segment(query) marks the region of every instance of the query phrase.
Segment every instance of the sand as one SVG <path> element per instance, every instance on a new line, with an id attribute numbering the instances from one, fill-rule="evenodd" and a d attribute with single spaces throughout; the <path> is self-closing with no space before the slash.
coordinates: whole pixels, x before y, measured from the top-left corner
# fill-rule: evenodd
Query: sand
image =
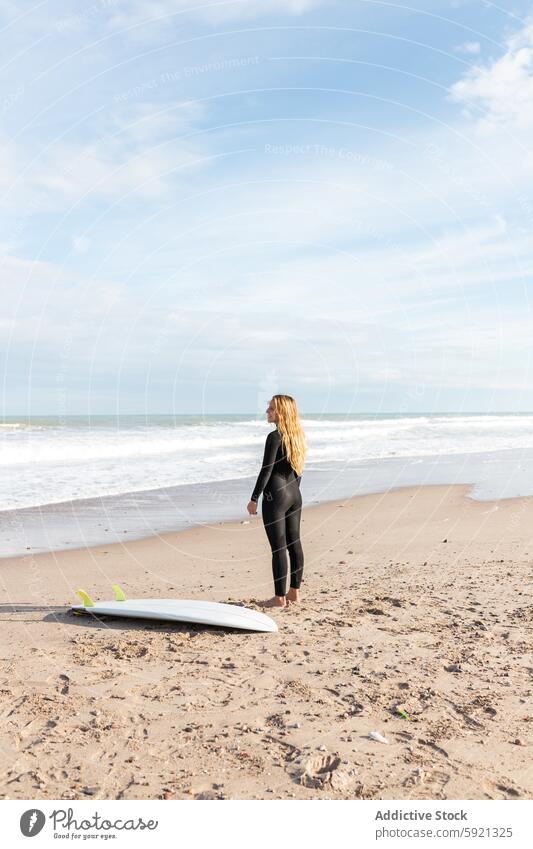
<path id="1" fill-rule="evenodd" d="M 117 581 L 130 597 L 162 595 L 239 602 L 259 608 L 258 601 L 273 595 L 269 551 L 260 516 L 246 523 L 215 524 L 135 542 L 0 561 L 2 677 L 0 691 L 1 798 L 20 799 L 352 799 L 532 799 L 532 630 L 533 498 L 481 503 L 468 497 L 468 486 L 425 486 L 305 507 L 301 532 L 306 561 L 301 605 L 267 612 L 278 622 L 278 634 L 253 634 L 192 625 L 167 625 L 75 616 L 67 610 L 79 585 L 101 600 L 112 596 L 110 584 Z M 388 742 L 371 739 L 374 731 Z"/>

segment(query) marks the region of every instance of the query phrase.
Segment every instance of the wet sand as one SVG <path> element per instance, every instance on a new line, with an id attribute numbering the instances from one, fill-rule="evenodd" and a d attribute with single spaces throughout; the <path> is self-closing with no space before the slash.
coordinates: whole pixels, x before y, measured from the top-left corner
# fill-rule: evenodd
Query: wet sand
<path id="1" fill-rule="evenodd" d="M 518 498 L 495 502 L 472 500 L 467 486 L 412 487 L 304 508 L 302 531 L 306 562 L 301 605 L 267 612 L 278 622 L 278 634 L 256 634 L 190 625 L 167 625 L 75 616 L 67 610 L 79 585 L 100 600 L 112 596 L 110 584 L 117 581 L 131 598 L 158 595 L 245 603 L 252 608 L 273 594 L 269 551 L 260 516 L 247 523 L 217 523 L 148 539 L 0 561 L 2 674 L 0 696 L 1 798 L 349 799 L 521 799 L 533 797 L 531 730 L 533 720 L 532 631 L 533 498 Z M 371 738 L 374 731 L 388 742 Z"/>
<path id="2" fill-rule="evenodd" d="M 0 511 L 0 558 L 12 557 L 70 549 L 80 549 L 147 538 L 220 522 L 238 522 L 246 513 L 246 507 L 256 479 L 248 478 L 214 481 L 89 498 Z M 481 501 L 533 496 L 533 449 L 524 448 L 460 454 L 445 454 L 434 456 L 391 457 L 362 460 L 331 461 L 306 469 L 301 486 L 304 504 L 308 506 L 406 487 L 463 485 L 469 487 L 471 497 Z"/>

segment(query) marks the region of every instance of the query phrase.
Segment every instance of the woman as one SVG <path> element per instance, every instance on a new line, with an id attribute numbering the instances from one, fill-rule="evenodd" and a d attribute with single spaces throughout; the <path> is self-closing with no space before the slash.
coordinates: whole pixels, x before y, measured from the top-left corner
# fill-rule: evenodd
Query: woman
<path id="1" fill-rule="evenodd" d="M 262 514 L 265 529 L 272 552 L 272 562 L 275 596 L 264 603 L 266 607 L 284 607 L 289 603 L 300 602 L 299 590 L 303 574 L 304 558 L 300 537 L 300 527 L 302 500 L 299 486 L 307 449 L 305 435 L 301 425 L 296 404 L 293 398 L 287 395 L 274 395 L 267 409 L 267 422 L 276 424 L 276 429 L 267 435 L 262 466 L 247 509 L 250 515 L 256 515 L 259 496 L 263 491 Z M 287 567 L 287 549 L 290 562 L 290 589 L 286 593 Z"/>

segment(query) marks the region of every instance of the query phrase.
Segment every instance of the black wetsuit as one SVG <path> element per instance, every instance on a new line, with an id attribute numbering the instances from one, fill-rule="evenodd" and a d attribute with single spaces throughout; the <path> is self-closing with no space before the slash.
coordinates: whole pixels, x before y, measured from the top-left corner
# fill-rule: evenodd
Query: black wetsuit
<path id="1" fill-rule="evenodd" d="M 266 441 L 262 467 L 250 500 L 257 502 L 263 491 L 262 514 L 265 529 L 272 552 L 272 565 L 275 589 L 275 595 L 280 596 L 286 595 L 287 563 L 287 549 L 289 553 L 290 567 L 290 587 L 296 589 L 300 587 L 303 572 L 304 558 L 300 537 L 300 527 L 302 500 L 299 486 L 301 478 L 292 467 L 286 457 L 278 428 L 268 434 Z"/>

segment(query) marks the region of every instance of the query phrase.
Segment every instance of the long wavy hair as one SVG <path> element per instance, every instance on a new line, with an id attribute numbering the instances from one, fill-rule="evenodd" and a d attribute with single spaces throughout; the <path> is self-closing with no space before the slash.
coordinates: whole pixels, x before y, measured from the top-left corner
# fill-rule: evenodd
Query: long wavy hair
<path id="1" fill-rule="evenodd" d="M 301 475 L 304 467 L 307 445 L 305 434 L 300 421 L 298 409 L 294 397 L 287 395 L 274 395 L 272 401 L 278 417 L 277 426 L 280 433 L 285 454 L 288 461 L 297 474 Z"/>

